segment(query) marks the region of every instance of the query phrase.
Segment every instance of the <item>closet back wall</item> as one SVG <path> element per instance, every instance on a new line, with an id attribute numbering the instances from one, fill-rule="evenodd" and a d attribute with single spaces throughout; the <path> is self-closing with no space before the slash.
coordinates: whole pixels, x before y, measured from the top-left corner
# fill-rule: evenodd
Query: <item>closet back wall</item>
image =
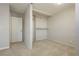
<path id="1" fill-rule="evenodd" d="M 48 31 L 47 26 L 47 17 L 43 15 L 35 15 L 35 19 L 34 17 L 35 21 L 34 19 L 35 23 L 35 29 L 36 37 L 35 35 L 36 39 L 36 40 L 40 40 L 47 39 L 47 29 Z"/>

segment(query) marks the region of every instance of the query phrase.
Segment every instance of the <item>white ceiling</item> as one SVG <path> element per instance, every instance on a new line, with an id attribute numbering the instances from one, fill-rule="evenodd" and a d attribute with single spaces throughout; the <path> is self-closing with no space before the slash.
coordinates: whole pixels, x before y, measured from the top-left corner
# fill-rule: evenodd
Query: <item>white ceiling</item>
<path id="1" fill-rule="evenodd" d="M 73 6 L 75 5 L 71 3 L 70 4 L 68 3 L 61 4 L 51 3 L 35 3 L 37 4 L 33 4 L 33 9 L 40 12 L 41 13 L 45 14 L 50 16 L 58 12 L 63 9 Z"/>
<path id="2" fill-rule="evenodd" d="M 10 7 L 11 11 L 17 12 L 18 13 L 23 14 L 26 9 L 28 4 L 26 3 L 10 3 Z"/>
<path id="3" fill-rule="evenodd" d="M 33 11 L 35 11 L 49 16 L 54 14 L 63 9 L 67 7 L 73 6 L 75 4 L 70 3 L 69 5 L 68 3 L 57 5 L 59 4 L 53 3 L 33 3 Z M 14 11 L 18 13 L 22 13 L 20 14 L 24 13 L 25 9 L 26 10 L 28 4 L 26 3 L 12 3 L 10 4 L 11 10 L 12 11 Z"/>

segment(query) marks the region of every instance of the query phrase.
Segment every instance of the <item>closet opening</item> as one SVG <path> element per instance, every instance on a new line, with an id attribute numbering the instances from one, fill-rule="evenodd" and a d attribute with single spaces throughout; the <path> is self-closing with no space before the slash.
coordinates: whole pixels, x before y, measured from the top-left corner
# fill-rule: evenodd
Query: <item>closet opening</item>
<path id="1" fill-rule="evenodd" d="M 11 10 L 10 13 L 10 33 L 11 31 L 10 36 L 10 47 L 14 48 L 12 47 L 16 48 L 15 47 L 17 48 L 19 46 L 24 45 L 23 34 L 23 15 L 18 13 Z"/>
<path id="2" fill-rule="evenodd" d="M 33 11 L 33 20 L 32 18 L 33 22 L 33 47 L 37 45 L 38 44 L 39 44 L 40 41 L 48 40 L 48 33 L 47 35 L 48 29 L 47 23 L 48 19 L 47 21 L 48 17 L 48 16 L 42 14 L 37 12 Z M 38 42 L 39 43 L 37 43 L 37 42 Z"/>

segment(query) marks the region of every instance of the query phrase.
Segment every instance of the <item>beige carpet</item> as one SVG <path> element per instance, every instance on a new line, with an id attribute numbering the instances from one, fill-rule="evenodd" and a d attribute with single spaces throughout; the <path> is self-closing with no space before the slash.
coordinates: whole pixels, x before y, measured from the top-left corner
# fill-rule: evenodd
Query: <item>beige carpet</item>
<path id="1" fill-rule="evenodd" d="M 33 44 L 33 48 L 34 49 L 30 50 L 25 47 L 23 42 L 21 43 L 19 43 L 11 44 L 11 48 L 5 50 L 1 50 L 0 52 L 0 56 L 74 56 L 75 54 L 75 49 L 72 47 L 67 46 L 56 43 L 52 41 L 46 40 L 40 40 L 42 41 L 37 41 Z"/>

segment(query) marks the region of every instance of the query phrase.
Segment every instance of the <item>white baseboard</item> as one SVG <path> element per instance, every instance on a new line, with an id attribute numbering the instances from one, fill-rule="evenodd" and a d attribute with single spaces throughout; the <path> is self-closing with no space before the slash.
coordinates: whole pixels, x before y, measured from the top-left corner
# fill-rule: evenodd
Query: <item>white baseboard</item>
<path id="1" fill-rule="evenodd" d="M 48 39 L 40 39 L 42 40 L 39 39 L 35 41 L 47 40 Z"/>
<path id="2" fill-rule="evenodd" d="M 64 45 L 72 47 L 76 47 L 74 45 L 66 43 L 64 43 L 60 41 L 55 40 L 51 40 L 51 41 Z"/>
<path id="3" fill-rule="evenodd" d="M 8 49 L 9 47 L 10 46 L 6 47 L 0 48 L 0 50 Z"/>

